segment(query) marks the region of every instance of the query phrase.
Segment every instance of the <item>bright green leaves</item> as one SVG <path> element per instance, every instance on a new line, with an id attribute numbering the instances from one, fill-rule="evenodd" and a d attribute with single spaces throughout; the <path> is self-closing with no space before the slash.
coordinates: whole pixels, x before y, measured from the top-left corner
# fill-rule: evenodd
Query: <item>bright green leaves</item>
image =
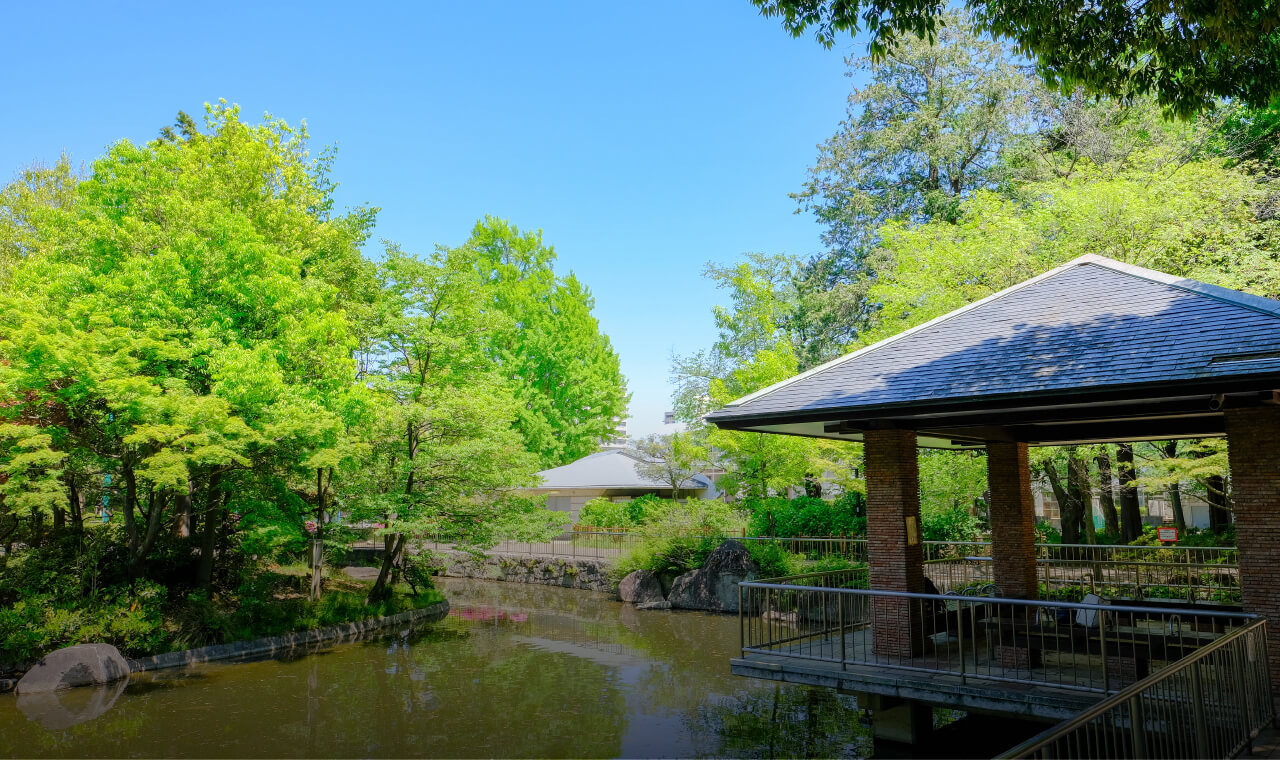
<path id="1" fill-rule="evenodd" d="M 517 425 L 529 449 L 536 453 L 545 467 L 559 465 L 590 453 L 612 434 L 615 416 L 625 416 L 628 399 L 617 356 L 592 313 L 594 298 L 574 275 L 558 276 L 553 272 L 554 250 L 543 244 L 541 232 L 522 232 L 506 221 L 488 217 L 476 225 L 464 248 L 473 253 L 487 303 L 509 320 L 489 348 L 492 358 L 511 373 L 512 386 L 521 405 Z"/>
<path id="2" fill-rule="evenodd" d="M 52 507 L 63 499 L 60 480 L 66 455 L 54 449 L 52 436 L 32 426 L 0 423 L 0 488 L 3 505 L 11 511 L 51 513 Z"/>
<path id="3" fill-rule="evenodd" d="M 934 221 L 913 226 L 898 222 L 883 229 L 883 268 L 868 297 L 881 304 L 878 326 L 862 338 L 868 344 L 994 293 L 1088 252 L 1182 276 L 1275 297 L 1280 291 L 1280 223 L 1266 212 L 1274 191 L 1259 178 L 1209 160 L 1185 163 L 1167 151 L 1138 152 L 1120 167 L 1080 166 L 1070 178 L 1045 180 L 1023 186 L 1019 195 L 1036 200 L 1029 204 L 984 191 L 962 204 L 957 222 Z"/>

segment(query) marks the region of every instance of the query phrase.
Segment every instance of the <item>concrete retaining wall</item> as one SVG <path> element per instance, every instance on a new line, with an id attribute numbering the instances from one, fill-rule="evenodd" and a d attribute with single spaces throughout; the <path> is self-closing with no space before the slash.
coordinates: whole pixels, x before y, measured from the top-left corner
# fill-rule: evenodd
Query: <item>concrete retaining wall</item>
<path id="1" fill-rule="evenodd" d="M 446 556 L 445 576 L 462 577 L 564 587 L 585 590 L 613 592 L 617 586 L 609 574 L 610 560 L 587 558 L 548 557 L 513 554 L 492 553 L 480 560 L 463 552 L 450 551 L 438 553 Z"/>
<path id="2" fill-rule="evenodd" d="M 374 618 L 307 631 L 162 654 L 129 661 L 132 672 L 150 671 L 218 660 L 272 655 L 306 647 L 358 639 L 381 630 L 410 624 L 418 625 L 436 622 L 444 618 L 450 608 L 446 600 L 422 608 L 379 618 Z"/>

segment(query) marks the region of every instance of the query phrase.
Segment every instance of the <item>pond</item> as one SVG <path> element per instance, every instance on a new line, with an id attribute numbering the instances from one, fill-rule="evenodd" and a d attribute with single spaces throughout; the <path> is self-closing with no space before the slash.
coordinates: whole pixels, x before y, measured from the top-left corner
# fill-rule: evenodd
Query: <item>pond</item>
<path id="1" fill-rule="evenodd" d="M 453 608 L 448 619 L 412 634 L 338 646 L 294 659 L 209 665 L 138 675 L 121 687 L 71 690 L 51 702 L 0 694 L 0 755 L 30 757 L 355 757 L 862 757 L 871 754 L 872 740 L 853 699 L 827 691 L 758 682 L 729 675 L 727 662 L 739 646 L 737 617 L 693 612 L 640 611 L 593 592 L 463 579 L 440 580 Z M 75 716 L 100 715 L 69 726 Z"/>

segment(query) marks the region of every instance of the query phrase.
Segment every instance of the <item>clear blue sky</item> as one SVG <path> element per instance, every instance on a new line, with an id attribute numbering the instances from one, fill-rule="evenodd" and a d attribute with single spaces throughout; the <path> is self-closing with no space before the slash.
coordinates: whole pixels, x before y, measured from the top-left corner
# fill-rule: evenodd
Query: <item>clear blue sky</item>
<path id="1" fill-rule="evenodd" d="M 843 114 L 850 85 L 842 59 L 861 43 L 826 51 L 810 39 L 794 40 L 746 0 L 697 0 L 693 2 L 513 2 L 128 4 L 8 3 L 0 13 L 0 46 L 7 59 L 0 134 L 0 180 L 35 160 L 52 161 L 64 150 L 77 162 L 90 162 L 116 139 L 149 140 L 182 109 L 197 115 L 205 102 L 225 98 L 253 120 L 268 111 L 293 123 L 306 119 L 315 146 L 338 144 L 339 204 L 381 207 L 376 234 L 417 252 L 460 243 L 484 213 L 505 217 L 522 227 L 540 228 L 559 255 L 558 269 L 574 271 L 593 291 L 602 328 L 611 336 L 633 393 L 631 431 L 643 434 L 658 428 L 669 403 L 669 357 L 708 346 L 715 333 L 709 308 L 724 297 L 699 275 L 706 261 L 730 262 L 749 251 L 815 253 L 820 229 L 786 195 L 799 187 L 821 141 L 832 133 Z"/>

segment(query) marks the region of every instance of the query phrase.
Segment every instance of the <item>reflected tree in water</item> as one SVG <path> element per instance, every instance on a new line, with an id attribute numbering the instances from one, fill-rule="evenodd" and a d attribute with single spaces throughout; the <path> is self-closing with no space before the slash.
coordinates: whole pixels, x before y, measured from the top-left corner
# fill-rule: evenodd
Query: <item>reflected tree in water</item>
<path id="1" fill-rule="evenodd" d="M 700 755 L 705 757 L 790 758 L 869 757 L 873 741 L 871 729 L 862 723 L 856 699 L 823 689 L 793 689 L 775 685 L 774 691 L 741 694 L 731 698 L 708 702 L 699 707 L 687 720 L 689 729 L 706 737 L 711 743 Z"/>

